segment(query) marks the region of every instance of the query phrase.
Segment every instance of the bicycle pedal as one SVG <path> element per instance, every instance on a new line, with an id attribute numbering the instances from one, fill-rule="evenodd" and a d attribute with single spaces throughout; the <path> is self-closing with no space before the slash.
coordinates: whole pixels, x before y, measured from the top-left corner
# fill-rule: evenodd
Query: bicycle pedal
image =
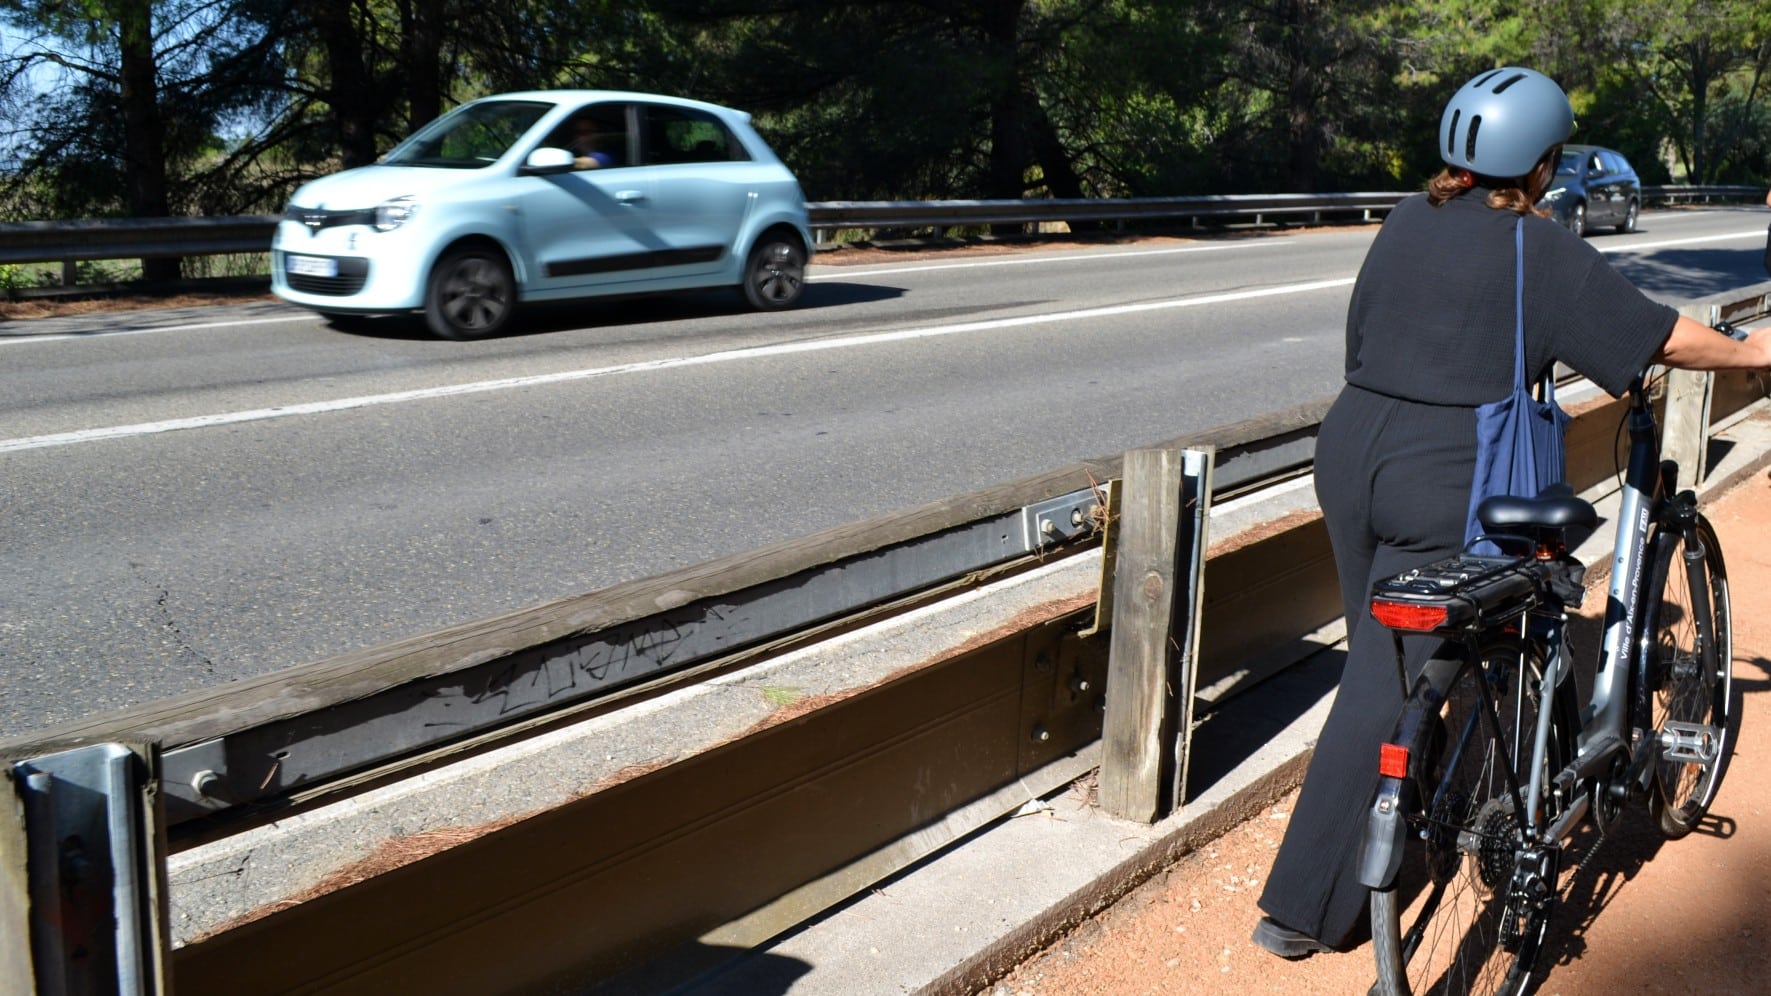
<path id="1" fill-rule="evenodd" d="M 1714 725 L 1668 721 L 1663 726 L 1659 734 L 1662 760 L 1694 764 L 1705 764 L 1713 762 L 1718 757 L 1722 734 Z"/>

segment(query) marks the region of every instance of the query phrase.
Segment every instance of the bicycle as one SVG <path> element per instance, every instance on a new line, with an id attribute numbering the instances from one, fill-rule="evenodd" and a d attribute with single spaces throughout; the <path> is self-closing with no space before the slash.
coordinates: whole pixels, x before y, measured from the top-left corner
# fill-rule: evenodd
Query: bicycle
<path id="1" fill-rule="evenodd" d="M 1650 396 L 1640 375 L 1630 386 L 1626 420 L 1629 439 L 1602 645 L 1592 694 L 1582 709 L 1564 637 L 1571 609 L 1579 608 L 1584 568 L 1568 553 L 1572 540 L 1596 528 L 1597 511 L 1564 485 L 1534 498 L 1491 497 L 1478 509 L 1486 539 L 1499 554 L 1477 553 L 1478 539 L 1461 554 L 1377 584 L 1371 596 L 1372 615 L 1393 633 L 1406 700 L 1394 734 L 1380 750 L 1380 784 L 1369 815 L 1360 865 L 1361 882 L 1372 889 L 1370 911 L 1380 993 L 1527 993 L 1552 911 L 1631 800 L 1646 799 L 1652 819 L 1667 839 L 1682 838 L 1702 822 L 1722 780 L 1739 717 L 1731 713 L 1731 634 L 1726 574 L 1720 543 L 1690 490 L 1675 491 L 1677 466 L 1661 457 Z M 1402 634 L 1430 634 L 1447 640 L 1410 684 L 1401 659 Z M 1567 867 L 1574 836 L 1588 825 L 1597 833 L 1581 864 Z"/>

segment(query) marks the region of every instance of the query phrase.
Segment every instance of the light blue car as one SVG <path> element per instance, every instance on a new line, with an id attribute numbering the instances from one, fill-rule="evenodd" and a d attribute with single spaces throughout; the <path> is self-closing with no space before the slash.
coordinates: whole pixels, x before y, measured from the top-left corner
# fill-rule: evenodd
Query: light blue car
<path id="1" fill-rule="evenodd" d="M 418 131 L 374 165 L 346 171 L 305 184 L 296 191 L 273 239 L 272 290 L 284 300 L 333 316 L 423 311 L 430 329 L 440 337 L 471 340 L 505 331 L 520 303 L 724 286 L 736 288 L 751 307 L 769 311 L 798 303 L 812 242 L 802 189 L 740 111 L 673 97 L 608 91 L 550 91 L 501 94 L 464 104 Z"/>

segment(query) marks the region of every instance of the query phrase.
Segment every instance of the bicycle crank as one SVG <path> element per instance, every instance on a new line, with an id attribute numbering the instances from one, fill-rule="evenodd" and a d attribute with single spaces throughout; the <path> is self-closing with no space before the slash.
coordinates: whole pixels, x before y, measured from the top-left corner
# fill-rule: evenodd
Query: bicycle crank
<path id="1" fill-rule="evenodd" d="M 1634 782 L 1627 758 L 1621 752 L 1613 758 L 1609 771 L 1605 777 L 1592 783 L 1590 811 L 1596 828 L 1601 838 L 1615 829 L 1624 809 L 1624 805 L 1631 797 L 1631 789 Z"/>

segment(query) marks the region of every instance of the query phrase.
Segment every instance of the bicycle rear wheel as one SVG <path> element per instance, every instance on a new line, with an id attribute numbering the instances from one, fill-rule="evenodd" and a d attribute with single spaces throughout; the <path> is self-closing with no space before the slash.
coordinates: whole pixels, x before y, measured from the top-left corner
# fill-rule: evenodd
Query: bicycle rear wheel
<path id="1" fill-rule="evenodd" d="M 1533 904 L 1514 894 L 1515 870 L 1527 845 L 1510 786 L 1528 784 L 1532 739 L 1540 704 L 1541 650 L 1531 643 L 1523 654 L 1518 640 L 1503 640 L 1483 646 L 1477 659 L 1460 663 L 1437 711 L 1421 784 L 1418 812 L 1409 818 L 1405 851 L 1395 884 L 1372 892 L 1371 909 L 1379 992 L 1396 996 L 1430 993 L 1519 993 L 1525 991 L 1549 917 L 1548 904 Z M 1566 683 L 1553 698 L 1551 749 L 1543 764 L 1548 773 L 1565 763 L 1576 719 Z"/>
<path id="2" fill-rule="evenodd" d="M 1685 836 L 1702 821 L 1718 791 L 1734 741 L 1736 716 L 1731 715 L 1732 643 L 1727 579 L 1720 546 L 1711 525 L 1699 515 L 1691 525 L 1665 527 L 1655 534 L 1646 591 L 1652 596 L 1646 610 L 1637 674 L 1647 692 L 1650 725 L 1661 742 L 1649 807 L 1662 833 L 1671 840 Z"/>

